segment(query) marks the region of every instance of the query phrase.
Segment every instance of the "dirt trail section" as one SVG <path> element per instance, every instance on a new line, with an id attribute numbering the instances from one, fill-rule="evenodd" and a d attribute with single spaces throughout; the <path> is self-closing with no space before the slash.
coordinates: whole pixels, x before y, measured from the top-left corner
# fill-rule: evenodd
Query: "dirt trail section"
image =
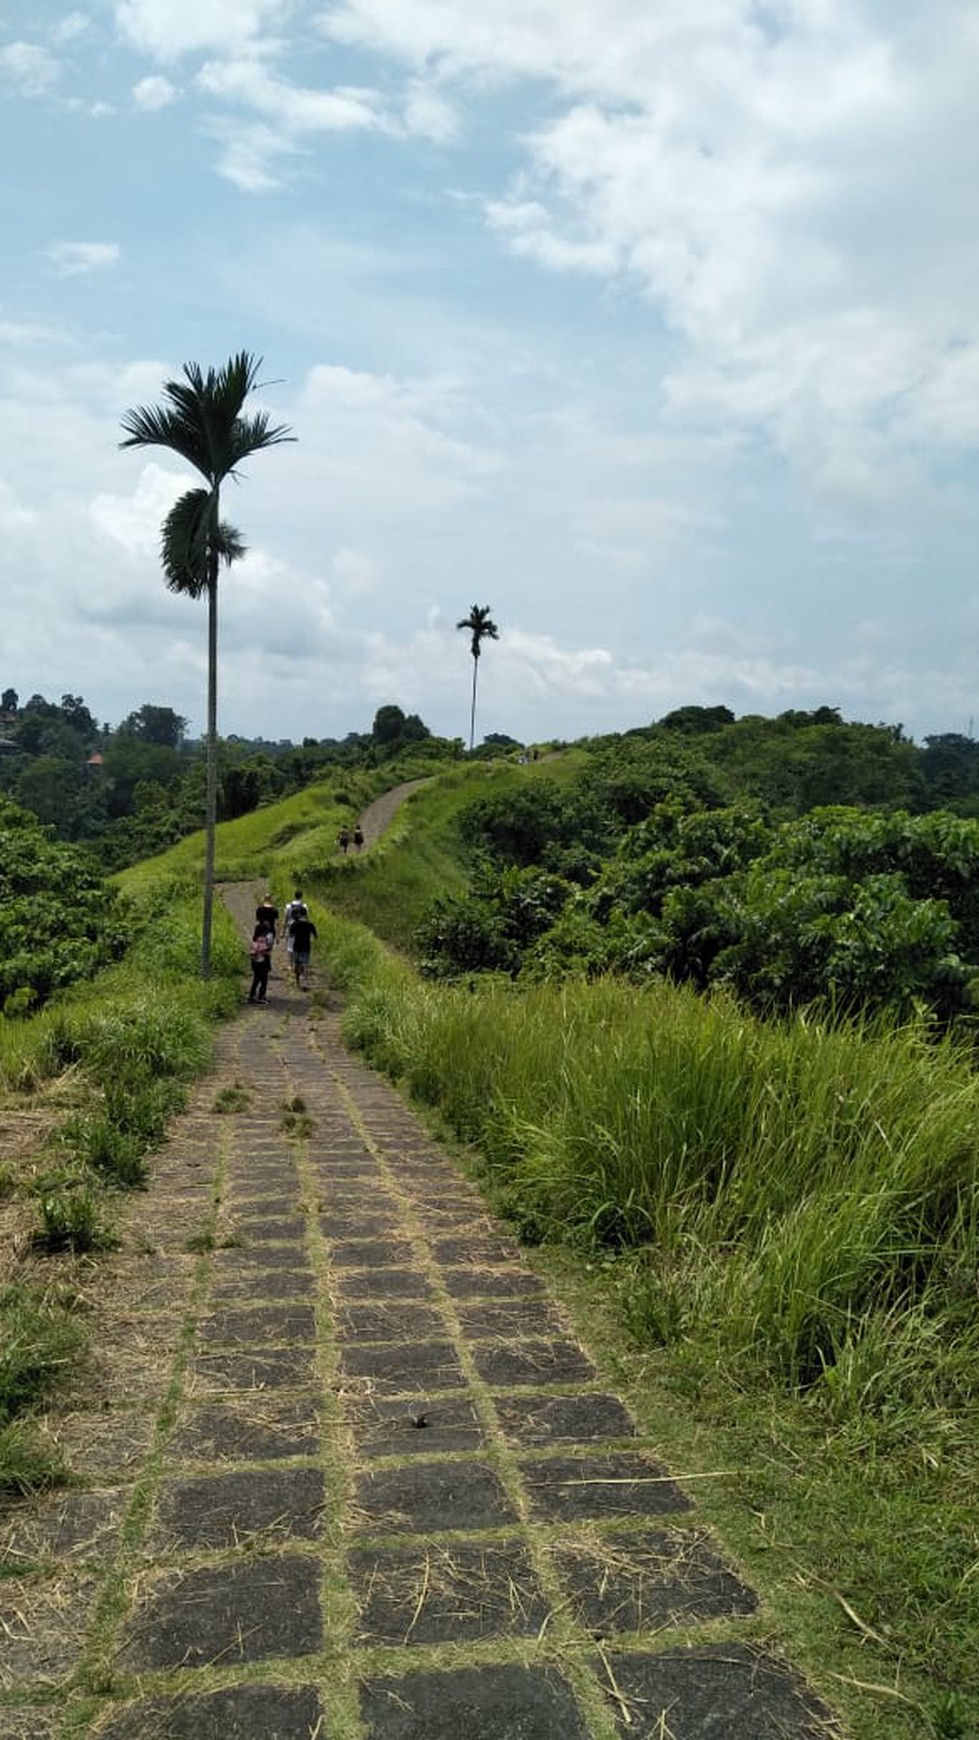
<path id="1" fill-rule="evenodd" d="M 414 792 L 430 782 L 424 777 L 400 784 L 384 793 L 364 810 L 359 819 L 359 824 L 364 834 L 364 844 L 369 846 L 376 841 L 389 825 L 396 811 Z"/>
<path id="2" fill-rule="evenodd" d="M 518 1248 L 394 1090 L 343 1050 L 335 1014 L 318 1010 L 286 980 L 277 951 L 267 1008 L 248 1009 L 219 1035 L 215 1067 L 155 1162 L 149 1190 L 133 1199 L 122 1249 L 101 1267 L 92 1358 L 49 1423 L 77 1476 L 73 1488 L 7 1509 L 0 1530 L 0 1740 L 534 1740 L 825 1740 L 833 1724 L 798 1676 L 766 1647 L 767 1618 L 698 1520 L 695 1498 L 669 1475 Z M 229 890 L 229 905 L 246 924 L 259 889 Z"/>

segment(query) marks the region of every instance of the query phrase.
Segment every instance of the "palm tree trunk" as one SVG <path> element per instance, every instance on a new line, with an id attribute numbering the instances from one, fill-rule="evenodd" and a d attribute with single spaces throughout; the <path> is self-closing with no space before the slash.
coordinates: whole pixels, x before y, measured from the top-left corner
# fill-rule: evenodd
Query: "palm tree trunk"
<path id="1" fill-rule="evenodd" d="M 470 742 L 470 754 L 473 750 L 474 744 L 474 730 L 476 703 L 477 673 L 478 671 L 478 657 L 474 652 L 473 657 L 473 673 L 471 715 Z"/>
<path id="2" fill-rule="evenodd" d="M 217 773 L 217 626 L 218 558 L 216 550 L 210 559 L 207 589 L 208 619 L 208 651 L 206 753 L 205 842 L 204 894 L 202 932 L 201 973 L 204 980 L 210 978 L 210 967 L 214 882 Z"/>

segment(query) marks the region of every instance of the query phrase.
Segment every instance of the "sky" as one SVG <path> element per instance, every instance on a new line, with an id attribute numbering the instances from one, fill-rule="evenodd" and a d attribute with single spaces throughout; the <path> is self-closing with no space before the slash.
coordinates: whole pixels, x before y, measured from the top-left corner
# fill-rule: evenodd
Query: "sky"
<path id="1" fill-rule="evenodd" d="M 537 742 L 630 729 L 686 704 L 727 705 L 738 715 L 831 705 L 847 718 L 902 724 L 911 736 L 972 731 L 979 704 L 979 16 L 976 0 L 446 0 L 93 0 L 72 10 L 49 0 L 0 0 L 0 248 L 0 686 L 53 699 L 73 692 L 112 725 L 145 703 L 170 706 L 203 729 L 206 607 L 166 591 L 159 565 L 159 523 L 195 475 L 166 450 L 120 451 L 122 414 L 159 398 L 187 361 L 216 366 L 241 349 L 264 359 L 251 408 L 290 425 L 297 441 L 253 456 L 221 499 L 249 554 L 221 580 L 219 730 L 277 740 L 368 732 L 378 706 L 396 703 L 441 735 L 468 737 L 472 660 L 457 623 L 474 603 L 489 607 L 500 634 L 480 658 L 477 729 Z"/>

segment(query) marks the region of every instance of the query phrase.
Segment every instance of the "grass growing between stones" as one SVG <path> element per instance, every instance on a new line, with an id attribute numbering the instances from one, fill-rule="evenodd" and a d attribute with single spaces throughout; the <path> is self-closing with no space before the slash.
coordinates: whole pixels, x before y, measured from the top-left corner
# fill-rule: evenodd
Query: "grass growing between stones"
<path id="1" fill-rule="evenodd" d="M 674 1422 L 674 1466 L 705 1476 L 698 1498 L 784 1621 L 788 1644 L 863 1737 L 930 1735 L 959 1740 L 978 1730 L 973 1641 L 979 1632 L 978 1454 L 976 1444 L 979 1086 L 969 1055 L 922 1032 L 831 1028 L 810 1020 L 768 1027 L 720 999 L 709 1002 L 661 985 L 642 992 L 617 984 L 454 990 L 421 983 L 358 928 L 336 921 L 320 928 L 333 982 L 346 988 L 345 1036 L 475 1150 L 482 1181 L 529 1242 L 573 1249 L 570 1265 L 608 1312 L 615 1355 L 658 1404 L 653 1431 L 662 1439 L 663 1414 Z"/>

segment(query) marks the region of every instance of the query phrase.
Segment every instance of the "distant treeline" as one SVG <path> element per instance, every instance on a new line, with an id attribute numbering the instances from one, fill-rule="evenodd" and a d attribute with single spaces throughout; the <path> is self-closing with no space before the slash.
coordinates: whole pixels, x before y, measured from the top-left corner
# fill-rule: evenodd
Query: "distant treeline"
<path id="1" fill-rule="evenodd" d="M 100 725 L 81 697 L 65 693 L 57 704 L 36 693 L 21 706 L 17 692 L 9 688 L 0 695 L 0 792 L 31 812 L 63 841 L 87 844 L 106 870 L 118 869 L 160 851 L 203 824 L 205 778 L 203 744 L 186 736 L 187 721 L 168 706 L 145 704 L 131 712 L 118 726 Z M 406 715 L 399 706 L 380 707 L 369 733 L 350 732 L 343 740 L 305 738 L 302 744 L 231 736 L 220 741 L 218 757 L 218 820 L 230 820 L 300 789 L 333 769 L 375 767 L 409 744 L 442 760 L 452 754 L 462 754 L 462 742 L 435 739 L 417 714 Z"/>
<path id="2" fill-rule="evenodd" d="M 624 787 L 617 792 L 616 810 L 629 824 L 643 818 L 652 803 L 677 792 L 676 779 L 710 808 L 749 795 L 786 820 L 825 804 L 902 809 L 917 815 L 940 808 L 964 817 L 979 817 L 979 743 L 959 733 L 930 736 L 919 746 L 899 726 L 846 722 L 835 708 L 787 711 L 772 719 L 750 714 L 737 719 L 728 707 L 687 706 L 636 730 L 582 742 L 591 751 L 658 741 L 675 746 L 668 772 L 650 787 L 647 774 L 620 776 L 637 780 L 633 801 Z M 10 687 L 0 695 L 0 790 L 51 827 L 58 839 L 91 845 L 105 868 L 116 869 L 163 849 L 202 824 L 204 797 L 203 745 L 187 736 L 187 721 L 169 707 L 146 703 L 115 726 L 98 723 L 82 697 L 65 693 L 57 703 L 35 693 L 22 704 Z M 330 769 L 375 767 L 409 745 L 440 760 L 464 754 L 463 740 L 436 738 L 419 716 L 390 703 L 377 709 L 371 729 L 338 739 L 305 737 L 302 744 L 230 735 L 219 743 L 218 820 L 232 820 L 325 776 Z M 511 756 L 525 747 L 514 737 L 494 733 L 474 752 L 480 757 Z"/>

